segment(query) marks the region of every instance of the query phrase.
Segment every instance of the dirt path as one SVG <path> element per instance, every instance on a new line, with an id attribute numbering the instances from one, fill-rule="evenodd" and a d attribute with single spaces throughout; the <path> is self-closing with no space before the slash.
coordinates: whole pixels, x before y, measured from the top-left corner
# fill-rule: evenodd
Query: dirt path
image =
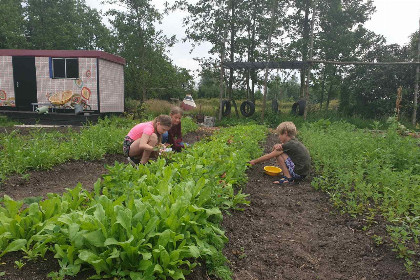
<path id="1" fill-rule="evenodd" d="M 278 186 L 272 183 L 274 179 L 262 172 L 264 163 L 255 166 L 248 171 L 249 180 L 243 192 L 250 194 L 251 205 L 243 211 L 235 211 L 232 216 L 226 216 L 223 223 L 227 235 L 230 240 L 225 249 L 225 254 L 229 260 L 234 274 L 233 279 L 242 280 L 267 279 L 332 279 L 377 280 L 392 279 L 398 280 L 409 279 L 420 279 L 420 275 L 418 271 L 408 275 L 403 264 L 387 246 L 376 247 L 374 241 L 367 234 L 372 232 L 362 230 L 362 224 L 358 221 L 339 214 L 330 205 L 327 195 L 315 190 L 311 187 L 309 178 L 299 184 Z M 272 135 L 267 139 L 266 152 L 271 151 L 272 146 L 276 141 L 276 137 Z"/>
<path id="2" fill-rule="evenodd" d="M 280 186 L 272 184 L 273 178 L 262 173 L 263 163 L 252 168 L 248 172 L 249 181 L 243 192 L 250 194 L 251 205 L 243 211 L 234 211 L 231 216 L 225 215 L 223 226 L 230 241 L 226 246 L 225 253 L 229 260 L 231 268 L 234 273 L 233 280 L 274 279 L 355 279 L 359 280 L 384 279 L 409 280 L 420 279 L 420 271 L 408 276 L 401 260 L 396 259 L 395 255 L 384 245 L 376 247 L 371 237 L 367 236 L 360 223 L 337 213 L 330 206 L 326 195 L 313 189 L 310 185 L 310 179 L 297 185 Z M 125 163 L 125 158 L 120 155 L 109 155 L 104 160 L 92 162 L 72 162 L 57 166 L 48 171 L 28 172 L 29 176 L 26 180 L 20 176 L 13 176 L 0 186 L 0 195 L 7 194 L 16 199 L 31 196 L 42 196 L 49 192 L 62 193 L 66 187 L 72 188 L 80 181 L 85 188 L 92 189 L 95 181 L 106 172 L 105 165 L 112 164 L 116 161 Z M 19 252 L 4 255 L 0 262 L 0 272 L 7 272 L 0 279 L 16 280 L 33 279 L 43 280 L 50 279 L 45 275 L 51 271 L 56 271 L 60 268 L 50 253 L 46 261 L 28 262 Z M 190 280 L 210 280 L 201 266 L 194 273 L 186 278 Z M 184 137 L 186 142 L 192 143 L 209 135 L 203 132 Z M 273 135 L 268 137 L 265 150 L 270 150 L 276 139 Z M 15 269 L 15 260 L 23 260 L 26 264 L 20 269 Z M 86 279 L 90 273 L 82 274 L 70 279 Z"/>

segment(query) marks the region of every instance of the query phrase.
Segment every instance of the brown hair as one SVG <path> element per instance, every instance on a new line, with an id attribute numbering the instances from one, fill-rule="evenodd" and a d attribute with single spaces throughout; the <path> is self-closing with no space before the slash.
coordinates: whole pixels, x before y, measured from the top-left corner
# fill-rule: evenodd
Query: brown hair
<path id="1" fill-rule="evenodd" d="M 296 127 L 294 123 L 289 121 L 290 122 L 283 122 L 278 125 L 277 129 L 276 129 L 279 134 L 283 134 L 287 132 L 288 136 L 292 138 L 293 138 L 297 135 L 297 131 Z"/>
<path id="2" fill-rule="evenodd" d="M 161 125 L 166 126 L 170 128 L 172 125 L 172 121 L 170 116 L 168 115 L 160 115 L 154 119 L 153 124 L 154 130 L 156 134 L 158 137 L 158 143 L 161 143 L 161 135 L 158 133 L 157 128 L 157 123 L 158 121 Z"/>
<path id="3" fill-rule="evenodd" d="M 179 114 L 182 116 L 183 115 L 183 111 L 180 107 L 176 106 L 175 106 L 171 108 L 170 115 L 174 115 Z"/>

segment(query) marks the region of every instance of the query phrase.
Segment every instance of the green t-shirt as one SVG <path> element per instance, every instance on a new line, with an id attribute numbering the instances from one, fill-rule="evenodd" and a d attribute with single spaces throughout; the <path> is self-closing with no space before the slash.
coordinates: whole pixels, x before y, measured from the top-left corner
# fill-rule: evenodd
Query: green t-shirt
<path id="1" fill-rule="evenodd" d="M 309 152 L 305 146 L 300 142 L 297 139 L 293 138 L 287 142 L 282 145 L 283 149 L 284 152 L 288 155 L 295 165 L 295 170 L 294 168 L 295 173 L 299 175 L 304 176 L 308 175 L 310 170 L 311 160 Z"/>

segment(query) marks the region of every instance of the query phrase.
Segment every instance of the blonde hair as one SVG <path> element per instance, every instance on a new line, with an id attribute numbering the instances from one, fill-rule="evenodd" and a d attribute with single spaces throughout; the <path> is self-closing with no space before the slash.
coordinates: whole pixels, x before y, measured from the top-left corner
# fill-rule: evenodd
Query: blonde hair
<path id="1" fill-rule="evenodd" d="M 278 125 L 277 129 L 276 129 L 278 133 L 282 135 L 283 134 L 287 132 L 288 136 L 292 138 L 293 138 L 297 135 L 297 131 L 296 127 L 294 123 L 289 121 L 290 122 L 283 122 Z"/>
<path id="2" fill-rule="evenodd" d="M 176 106 L 175 106 L 171 108 L 170 115 L 174 115 L 179 114 L 182 116 L 183 115 L 183 111 L 180 107 Z"/>

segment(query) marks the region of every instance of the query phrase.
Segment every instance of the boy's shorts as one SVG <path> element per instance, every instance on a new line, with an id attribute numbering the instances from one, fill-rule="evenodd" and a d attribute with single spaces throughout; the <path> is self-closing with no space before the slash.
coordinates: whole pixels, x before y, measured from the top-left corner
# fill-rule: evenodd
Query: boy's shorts
<path id="1" fill-rule="evenodd" d="M 126 136 L 123 143 L 123 152 L 125 157 L 128 157 L 129 155 L 130 148 L 131 144 L 135 141 L 133 139 L 128 136 Z"/>
<path id="2" fill-rule="evenodd" d="M 285 163 L 287 167 L 292 178 L 295 179 L 300 180 L 298 179 L 302 179 L 306 176 L 302 176 L 294 172 L 295 166 L 294 162 L 292 161 L 290 157 L 288 157 L 285 161 Z"/>

